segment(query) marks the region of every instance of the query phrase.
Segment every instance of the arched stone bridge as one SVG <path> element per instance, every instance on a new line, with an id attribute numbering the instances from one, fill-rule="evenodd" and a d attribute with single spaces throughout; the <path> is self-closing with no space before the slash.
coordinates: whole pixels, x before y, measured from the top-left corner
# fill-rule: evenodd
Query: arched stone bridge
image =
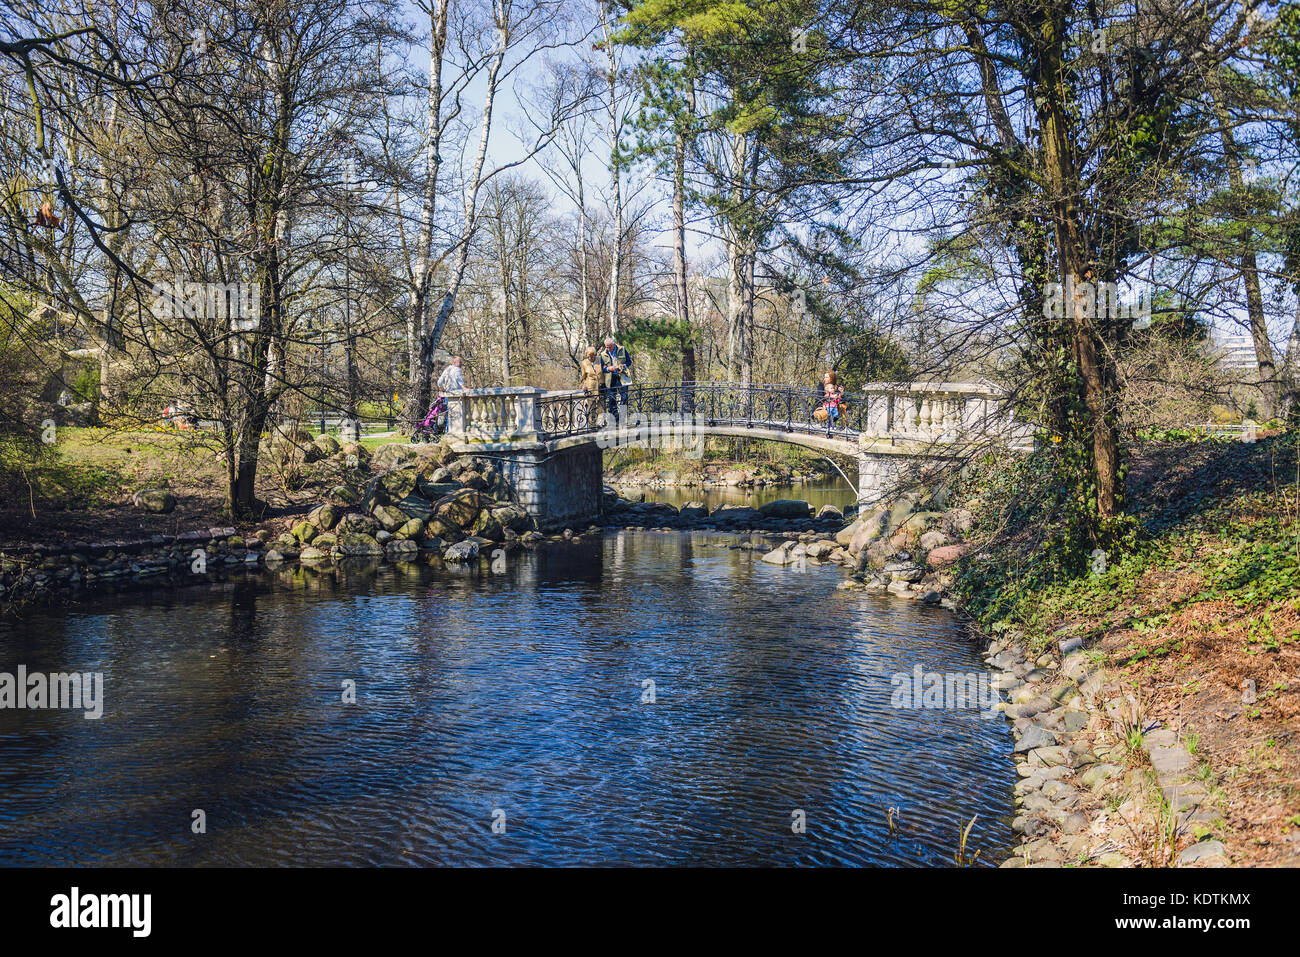
<path id="1" fill-rule="evenodd" d="M 599 511 L 603 449 L 625 447 L 648 447 L 702 452 L 705 436 L 726 436 L 779 441 L 854 458 L 858 468 L 856 487 L 859 504 L 872 503 L 897 488 L 988 447 L 1031 448 L 1031 427 L 1015 423 L 1006 394 L 986 383 L 873 383 L 860 393 L 846 396 L 842 414 L 830 423 L 816 419 L 823 399 L 809 387 L 699 382 L 629 386 L 627 405 L 620 419 L 610 416 L 601 403 L 580 391 L 549 391 L 522 386 L 448 393 L 448 436 L 456 452 L 497 458 L 525 508 L 544 526 L 590 519 Z"/>

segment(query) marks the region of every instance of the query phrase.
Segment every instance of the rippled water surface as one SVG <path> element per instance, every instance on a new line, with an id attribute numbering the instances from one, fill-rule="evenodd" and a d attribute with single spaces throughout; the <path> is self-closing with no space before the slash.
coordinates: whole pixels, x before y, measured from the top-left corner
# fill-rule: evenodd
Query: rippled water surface
<path id="1" fill-rule="evenodd" d="M 723 536 L 627 532 L 508 558 L 506 570 L 360 566 L 324 573 L 299 570 L 238 581 L 128 593 L 0 625 L 0 669 L 103 671 L 106 713 L 92 721 L 77 712 L 0 710 L 0 864 L 155 864 L 950 865 L 961 824 L 978 814 L 968 846 L 986 864 L 1009 846 L 1013 769 L 1006 726 L 970 711 L 893 709 L 890 677 L 920 664 L 934 671 L 979 671 L 977 655 L 948 611 L 835 588 L 843 574 L 830 566 L 797 571 L 758 563 L 750 553 L 712 546 Z M 191 833 L 193 810 L 206 813 L 207 833 Z M 357 703 L 341 702 L 343 682 L 355 680 Z M 806 814 L 806 834 L 791 832 L 796 809 Z M 886 808 L 898 808 L 892 834 Z"/>

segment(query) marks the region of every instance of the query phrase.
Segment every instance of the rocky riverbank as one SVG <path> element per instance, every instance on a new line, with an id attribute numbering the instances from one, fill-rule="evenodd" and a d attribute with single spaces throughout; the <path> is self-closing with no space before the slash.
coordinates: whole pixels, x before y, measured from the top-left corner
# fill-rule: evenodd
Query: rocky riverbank
<path id="1" fill-rule="evenodd" d="M 812 468 L 803 468 L 781 463 L 754 466 L 742 463 L 720 463 L 684 462 L 670 460 L 662 464 L 644 464 L 638 463 L 621 466 L 617 464 L 606 473 L 609 483 L 622 488 L 763 488 L 771 486 L 794 485 L 823 480 L 829 476 Z"/>
<path id="2" fill-rule="evenodd" d="M 452 562 L 471 562 L 498 549 L 511 552 L 550 540 L 578 539 L 601 531 L 597 525 L 547 536 L 512 498 L 512 490 L 488 459 L 456 456 L 444 445 L 388 444 L 372 452 L 358 444 L 339 445 L 332 437 L 299 435 L 272 439 L 272 454 L 280 454 L 281 446 L 292 445 L 309 460 L 335 459 L 341 479 L 305 517 L 255 527 L 214 527 L 126 540 L 25 545 L 0 551 L 0 602 L 9 608 L 26 602 L 59 599 L 96 586 L 151 582 L 167 576 L 208 575 L 234 567 L 276 566 L 291 562 L 319 564 L 355 559 L 401 562 L 423 557 Z M 138 494 L 136 505 L 143 511 L 166 512 L 175 504 L 163 489 Z"/>
<path id="3" fill-rule="evenodd" d="M 1015 788 L 1016 816 L 1012 825 L 1021 843 L 1001 867 L 1102 866 L 1226 866 L 1229 862 L 1221 841 L 1203 838 L 1221 813 L 1210 790 L 1199 780 L 1191 754 L 1175 732 L 1143 720 L 1136 699 L 1083 648 L 1080 637 L 1061 635 L 1055 648 L 1029 659 L 1016 633 L 1009 629 L 985 649 L 985 659 L 997 675 L 993 684 L 1010 698 L 997 706 L 1011 724 L 1016 743 L 1013 750 L 1020 779 Z"/>

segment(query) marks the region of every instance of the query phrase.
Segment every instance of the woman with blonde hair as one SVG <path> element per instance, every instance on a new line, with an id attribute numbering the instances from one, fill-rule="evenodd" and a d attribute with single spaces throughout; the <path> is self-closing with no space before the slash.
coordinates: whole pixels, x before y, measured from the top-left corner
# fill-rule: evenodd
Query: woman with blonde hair
<path id="1" fill-rule="evenodd" d="M 586 393 L 587 397 L 584 404 L 588 424 L 595 424 L 600 406 L 600 398 L 603 387 L 603 376 L 600 363 L 597 359 L 597 351 L 593 346 L 588 346 L 585 351 L 585 355 L 580 365 L 581 375 L 580 388 Z"/>

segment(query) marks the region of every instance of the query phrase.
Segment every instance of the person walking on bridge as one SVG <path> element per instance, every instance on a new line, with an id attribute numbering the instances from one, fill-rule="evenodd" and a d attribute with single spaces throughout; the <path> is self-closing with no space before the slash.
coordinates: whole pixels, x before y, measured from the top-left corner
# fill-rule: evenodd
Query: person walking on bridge
<path id="1" fill-rule="evenodd" d="M 820 421 L 826 422 L 828 436 L 844 411 L 844 388 L 838 382 L 837 374 L 833 371 L 826 371 L 823 381 L 823 402 L 821 408 L 816 410 L 822 414 L 814 416 Z"/>
<path id="2" fill-rule="evenodd" d="M 608 410 L 612 416 L 621 421 L 628 402 L 629 386 L 633 380 L 632 359 L 624 348 L 616 344 L 612 337 L 607 337 L 604 341 L 604 348 L 600 355 L 601 370 L 606 380 L 606 392 L 608 403 Z"/>
<path id="3" fill-rule="evenodd" d="M 587 425 L 595 425 L 599 413 L 603 383 L 601 366 L 595 347 L 588 346 L 580 366 L 581 377 L 580 386 L 586 395 L 583 405 Z"/>
<path id="4" fill-rule="evenodd" d="M 452 392 L 465 390 L 465 386 L 463 374 L 461 357 L 455 356 L 437 379 L 437 386 L 440 392 Z"/>

